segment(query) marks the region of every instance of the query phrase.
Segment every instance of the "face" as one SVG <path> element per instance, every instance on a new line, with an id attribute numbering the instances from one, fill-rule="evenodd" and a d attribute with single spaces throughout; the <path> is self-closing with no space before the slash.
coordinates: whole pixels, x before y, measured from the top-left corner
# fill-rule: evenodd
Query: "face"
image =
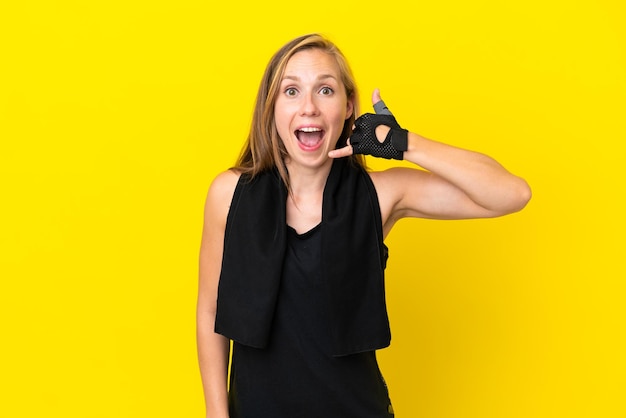
<path id="1" fill-rule="evenodd" d="M 294 54 L 287 63 L 275 106 L 275 122 L 278 133 L 289 155 L 286 161 L 287 165 L 300 164 L 312 167 L 321 166 L 329 161 L 327 153 L 334 148 L 342 132 L 345 120 L 349 118 L 354 110 L 352 100 L 347 98 L 339 67 L 333 56 L 319 49 L 308 49 Z"/>

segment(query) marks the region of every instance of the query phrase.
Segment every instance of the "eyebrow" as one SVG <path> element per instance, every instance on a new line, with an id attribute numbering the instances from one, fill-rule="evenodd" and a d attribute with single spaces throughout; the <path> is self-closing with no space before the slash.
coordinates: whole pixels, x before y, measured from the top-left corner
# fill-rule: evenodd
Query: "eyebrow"
<path id="1" fill-rule="evenodd" d="M 330 78 L 337 80 L 337 79 L 334 75 L 328 74 L 322 74 L 316 78 L 318 79 L 316 80 L 322 80 Z M 299 77 L 295 75 L 285 75 L 282 80 L 289 80 L 300 81 L 300 77 Z"/>

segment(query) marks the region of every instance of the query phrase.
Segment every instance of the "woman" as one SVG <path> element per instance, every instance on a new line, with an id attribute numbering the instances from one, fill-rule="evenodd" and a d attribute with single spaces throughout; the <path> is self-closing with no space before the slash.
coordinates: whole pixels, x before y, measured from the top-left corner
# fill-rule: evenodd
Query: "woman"
<path id="1" fill-rule="evenodd" d="M 267 66 L 258 94 L 250 134 L 237 166 L 217 176 L 208 191 L 201 251 L 197 325 L 199 358 L 208 417 L 393 417 L 386 386 L 376 363 L 375 350 L 388 346 L 390 336 L 384 297 L 383 273 L 388 252 L 382 241 L 398 220 L 404 217 L 447 219 L 498 217 L 522 209 L 530 198 L 530 189 L 524 180 L 511 174 L 490 157 L 436 142 L 402 129 L 383 105 L 377 90 L 371 98 L 379 114 L 368 114 L 356 119 L 358 94 L 346 59 L 332 43 L 316 34 L 294 39 L 278 51 Z M 361 154 L 407 160 L 422 168 L 395 168 L 379 172 L 365 172 Z M 234 342 L 229 390 L 227 382 L 230 339 Z"/>

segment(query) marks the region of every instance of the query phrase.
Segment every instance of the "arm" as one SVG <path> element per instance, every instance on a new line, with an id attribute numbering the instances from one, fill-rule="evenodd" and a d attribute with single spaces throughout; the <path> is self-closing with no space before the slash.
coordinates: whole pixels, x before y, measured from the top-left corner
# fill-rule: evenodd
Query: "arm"
<path id="1" fill-rule="evenodd" d="M 408 140 L 408 149 L 404 154 L 404 159 L 426 169 L 394 168 L 378 173 L 372 173 L 372 178 L 381 196 L 381 207 L 385 204 L 388 211 L 387 219 L 393 222 L 404 217 L 418 217 L 436 219 L 460 219 L 494 217 L 505 215 L 521 210 L 531 197 L 530 188 L 523 179 L 510 173 L 492 158 L 483 154 L 458 148 L 428 139 L 409 131 Z"/>
<path id="2" fill-rule="evenodd" d="M 229 207 L 238 177 L 235 173 L 229 171 L 221 174 L 215 179 L 210 188 L 207 197 L 205 206 L 204 223 L 199 263 L 199 283 L 197 307 L 197 343 L 199 363 L 203 386 L 207 418 L 228 418 L 227 383 L 227 377 L 230 340 L 214 332 L 217 297 L 217 291 L 221 267 L 224 235 L 225 228 Z"/>
<path id="3" fill-rule="evenodd" d="M 414 133 L 408 132 L 408 148 L 404 153 L 404 159 L 411 162 L 424 169 L 396 168 L 370 174 L 378 192 L 386 233 L 398 219 L 405 217 L 419 217 L 435 219 L 456 219 L 479 218 L 500 216 L 520 210 L 526 205 L 531 195 L 530 188 L 524 180 L 510 173 L 492 158 L 480 153 L 462 149 L 428 139 Z M 382 142 L 390 128 L 382 125 L 376 128 L 376 138 Z M 330 153 L 331 157 L 350 155 L 353 150 L 348 146 Z M 380 102 L 380 96 L 377 89 L 372 98 L 373 103 Z"/>

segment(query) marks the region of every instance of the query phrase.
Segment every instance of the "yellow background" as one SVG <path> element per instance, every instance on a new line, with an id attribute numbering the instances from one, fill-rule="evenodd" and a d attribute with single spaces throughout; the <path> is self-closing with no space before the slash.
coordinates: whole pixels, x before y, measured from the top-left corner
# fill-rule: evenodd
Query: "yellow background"
<path id="1" fill-rule="evenodd" d="M 377 86 L 403 126 L 431 138 L 490 154 L 530 182 L 535 196 L 524 212 L 494 220 L 452 221 L 403 220 L 386 240 L 392 251 L 387 276 L 393 344 L 379 355 L 398 417 L 626 417 L 624 213 L 626 82 L 626 14 L 621 1 L 559 1 L 346 2 L 334 1 L 299 2 L 131 1 L 4 1 L 0 7 L 0 417 L 201 417 L 204 413 L 194 340 L 194 315 L 198 250 L 205 193 L 214 175 L 232 165 L 246 134 L 258 81 L 271 54 L 287 40 L 308 32 L 322 32 L 338 43 L 350 60 L 360 88 L 362 110 L 368 110 L 370 91 Z M 387 163 L 368 160 L 377 169 Z"/>

